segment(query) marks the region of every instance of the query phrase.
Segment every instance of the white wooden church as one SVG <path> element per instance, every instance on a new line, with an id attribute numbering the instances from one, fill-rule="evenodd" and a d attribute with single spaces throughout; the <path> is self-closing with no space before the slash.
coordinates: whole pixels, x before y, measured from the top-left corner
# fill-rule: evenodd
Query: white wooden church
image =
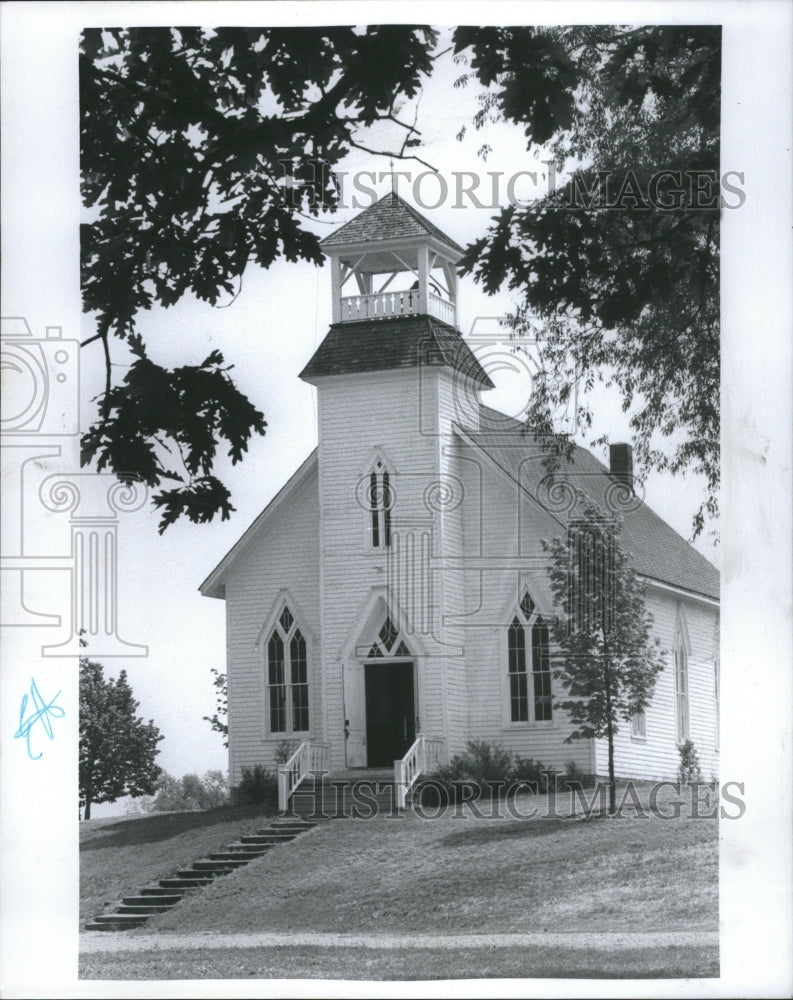
<path id="1" fill-rule="evenodd" d="M 482 404 L 479 395 L 493 384 L 459 330 L 456 265 L 463 250 L 406 202 L 391 192 L 322 242 L 332 271 L 333 321 L 328 334 L 299 376 L 318 389 L 318 445 L 204 582 L 200 592 L 226 601 L 231 785 L 238 785 L 243 767 L 276 766 L 275 749 L 287 741 L 300 748 L 289 768 L 290 787 L 310 765 L 322 764 L 332 771 L 390 767 L 401 760 L 408 782 L 434 758 L 446 760 L 473 739 L 493 742 L 561 770 L 572 760 L 582 773 L 604 775 L 607 770 L 604 741 L 566 741 L 571 725 L 554 703 L 558 691 L 547 656 L 547 621 L 552 605 L 541 540 L 565 535 L 575 490 L 604 507 L 619 504 L 624 521 L 623 541 L 633 556 L 666 658 L 651 705 L 618 731 L 615 764 L 618 777 L 675 778 L 682 741 L 694 740 L 705 780 L 718 774 L 719 715 L 718 574 L 713 566 L 631 492 L 631 447 L 612 445 L 610 469 L 580 447 L 555 488 L 549 488 L 538 442 L 518 422 Z"/>

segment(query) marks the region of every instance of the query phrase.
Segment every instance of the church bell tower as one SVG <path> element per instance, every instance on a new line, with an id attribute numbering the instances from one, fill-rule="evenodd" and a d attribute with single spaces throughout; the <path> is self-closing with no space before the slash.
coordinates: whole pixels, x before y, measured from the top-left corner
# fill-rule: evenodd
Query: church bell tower
<path id="1" fill-rule="evenodd" d="M 417 732 L 450 734 L 449 750 L 456 750 L 455 725 L 463 726 L 464 666 L 449 622 L 461 612 L 462 590 L 433 568 L 432 560 L 457 556 L 462 550 L 462 511 L 457 501 L 438 506 L 434 498 L 461 492 L 461 481 L 453 469 L 455 427 L 478 430 L 480 391 L 493 385 L 459 331 L 457 265 L 463 249 L 392 191 L 321 242 L 331 266 L 333 322 L 328 333 L 300 376 L 318 390 L 318 465 L 320 517 L 320 642 L 324 682 L 322 727 L 333 748 L 334 766 L 376 766 L 402 756 Z"/>

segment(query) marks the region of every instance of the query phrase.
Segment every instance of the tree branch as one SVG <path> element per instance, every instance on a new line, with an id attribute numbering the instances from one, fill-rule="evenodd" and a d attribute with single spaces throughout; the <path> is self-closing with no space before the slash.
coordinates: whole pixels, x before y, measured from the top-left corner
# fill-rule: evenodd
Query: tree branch
<path id="1" fill-rule="evenodd" d="M 434 173 L 439 173 L 439 169 L 415 154 L 404 155 L 403 153 L 394 151 L 371 149 L 351 139 L 349 141 L 350 146 L 372 155 L 381 156 L 387 156 L 402 160 L 414 160 L 422 164 Z"/>

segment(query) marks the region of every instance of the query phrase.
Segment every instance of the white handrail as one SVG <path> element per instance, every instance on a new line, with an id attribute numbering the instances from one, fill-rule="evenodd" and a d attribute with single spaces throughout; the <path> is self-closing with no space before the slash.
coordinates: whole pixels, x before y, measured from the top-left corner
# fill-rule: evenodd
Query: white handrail
<path id="1" fill-rule="evenodd" d="M 389 291 L 367 294 L 361 293 L 340 297 L 340 312 L 342 322 L 349 322 L 417 314 L 420 307 L 420 297 L 417 289 L 402 291 Z M 427 309 L 428 313 L 452 325 L 456 325 L 456 308 L 454 303 L 444 299 L 432 292 L 427 293 Z"/>
<path id="2" fill-rule="evenodd" d="M 286 763 L 278 767 L 278 807 L 280 812 L 286 812 L 289 799 L 303 780 L 312 772 L 318 772 L 327 769 L 327 760 L 329 749 L 329 744 L 304 741 L 298 747 Z"/>
<path id="3" fill-rule="evenodd" d="M 440 762 L 444 742 L 443 738 L 431 738 L 420 734 L 416 739 L 403 758 L 394 762 L 396 798 L 397 809 L 405 809 L 407 795 L 422 773 L 426 773 L 432 766 L 437 766 Z"/>

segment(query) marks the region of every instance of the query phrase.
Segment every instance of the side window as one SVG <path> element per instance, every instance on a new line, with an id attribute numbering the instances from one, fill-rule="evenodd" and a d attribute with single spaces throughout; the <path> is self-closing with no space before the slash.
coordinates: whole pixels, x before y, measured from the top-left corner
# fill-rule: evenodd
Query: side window
<path id="1" fill-rule="evenodd" d="M 267 715 L 269 732 L 273 734 L 303 733 L 309 731 L 309 690 L 307 648 L 305 637 L 296 622 L 289 608 L 285 606 L 267 641 Z"/>
<path id="2" fill-rule="evenodd" d="M 689 710 L 688 687 L 688 651 L 683 624 L 679 618 L 676 631 L 674 653 L 675 704 L 676 716 L 676 737 L 678 745 L 684 743 L 689 737 Z"/>
<path id="3" fill-rule="evenodd" d="M 372 548 L 389 548 L 391 544 L 391 511 L 393 499 L 389 472 L 383 463 L 381 459 L 377 459 L 370 473 L 368 495 L 370 507 L 369 513 L 370 521 L 370 535 Z"/>
<path id="4" fill-rule="evenodd" d="M 533 600 L 526 591 L 520 602 L 513 619 L 508 628 L 507 638 L 510 717 L 511 722 L 551 722 L 553 717 L 549 652 L 549 637 L 547 625 L 537 613 Z"/>

